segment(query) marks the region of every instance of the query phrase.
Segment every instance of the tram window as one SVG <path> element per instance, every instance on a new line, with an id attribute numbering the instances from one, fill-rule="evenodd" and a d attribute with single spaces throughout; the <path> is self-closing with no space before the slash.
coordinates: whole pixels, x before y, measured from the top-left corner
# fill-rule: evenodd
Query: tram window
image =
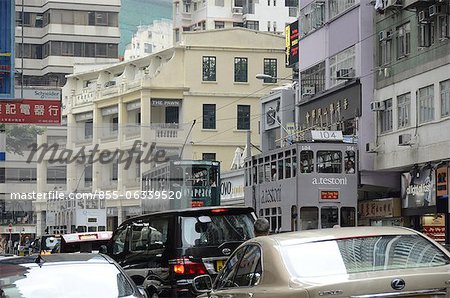
<path id="1" fill-rule="evenodd" d="M 253 184 L 257 184 L 257 176 L 258 178 L 257 173 L 258 173 L 257 168 L 256 166 L 253 166 L 252 170 L 253 169 L 252 173 L 253 177 Z"/>
<path id="2" fill-rule="evenodd" d="M 278 160 L 278 179 L 281 180 L 283 179 L 283 160 Z"/>
<path id="3" fill-rule="evenodd" d="M 342 171 L 342 152 L 338 151 L 317 151 L 317 171 L 320 173 L 341 173 Z"/>
<path id="4" fill-rule="evenodd" d="M 263 166 L 261 163 L 259 166 L 258 164 L 258 183 L 263 183 L 264 178 L 262 177 L 264 177 Z"/>
<path id="5" fill-rule="evenodd" d="M 354 207 L 341 207 L 341 227 L 351 227 L 356 226 L 356 222 L 355 220 L 356 216 L 356 212 Z"/>
<path id="6" fill-rule="evenodd" d="M 285 178 L 288 179 L 286 178 L 291 178 L 291 158 L 286 158 L 285 161 Z"/>
<path id="7" fill-rule="evenodd" d="M 264 165 L 265 175 L 265 180 L 266 182 L 270 182 L 272 178 L 271 175 L 270 163 L 269 165 L 268 163 Z"/>
<path id="8" fill-rule="evenodd" d="M 345 154 L 344 162 L 345 164 L 345 173 L 350 174 L 354 174 L 355 172 L 355 152 L 353 151 L 346 151 Z"/>
<path id="9" fill-rule="evenodd" d="M 338 207 L 334 207 L 330 206 L 331 207 L 322 207 L 321 210 L 321 227 L 324 228 L 331 228 L 335 226 L 335 225 L 339 225 L 338 216 Z"/>
<path id="10" fill-rule="evenodd" d="M 265 214 L 266 218 L 268 216 L 270 216 L 270 210 L 271 209 L 267 208 L 265 210 Z"/>
<path id="11" fill-rule="evenodd" d="M 297 167 L 297 159 L 295 155 L 293 155 L 292 158 L 292 177 L 296 177 Z"/>
<path id="12" fill-rule="evenodd" d="M 318 218 L 319 212 L 317 207 L 303 207 L 301 208 L 300 209 L 300 218 L 301 230 L 317 229 L 318 227 Z"/>
<path id="13" fill-rule="evenodd" d="M 314 158 L 313 151 L 301 151 L 300 156 L 300 165 L 301 173 L 312 173 L 314 168 Z"/>
<path id="14" fill-rule="evenodd" d="M 264 209 L 260 209 L 259 214 L 259 215 L 261 218 L 264 214 Z"/>
<path id="15" fill-rule="evenodd" d="M 278 153 L 278 159 L 282 159 L 283 157 L 283 152 L 279 152 L 281 153 Z"/>
<path id="16" fill-rule="evenodd" d="M 276 163 L 275 161 L 271 163 L 271 177 L 272 181 L 276 181 L 277 179 L 277 168 Z"/>

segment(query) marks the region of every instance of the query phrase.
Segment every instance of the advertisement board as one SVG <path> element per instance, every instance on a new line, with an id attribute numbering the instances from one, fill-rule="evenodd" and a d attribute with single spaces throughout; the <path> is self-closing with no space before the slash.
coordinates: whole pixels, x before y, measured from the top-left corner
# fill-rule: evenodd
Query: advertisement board
<path id="1" fill-rule="evenodd" d="M 286 53 L 285 52 L 286 57 L 285 62 L 286 67 L 290 67 L 299 62 L 299 39 L 298 20 L 290 24 L 285 27 L 285 33 L 286 45 L 285 49 Z"/>
<path id="2" fill-rule="evenodd" d="M 61 124 L 61 106 L 59 100 L 35 100 L 25 99 L 23 100 L 16 100 L 0 101 L 0 122 L 3 123 L 28 124 Z"/>
<path id="3" fill-rule="evenodd" d="M 14 84 L 14 43 L 15 21 L 14 17 L 15 15 L 15 0 L 0 0 L 0 99 L 6 99 L 13 98 Z"/>
<path id="4" fill-rule="evenodd" d="M 432 206 L 436 206 L 435 178 L 435 169 L 430 166 L 425 166 L 421 168 L 414 169 L 410 172 L 402 173 L 401 177 L 402 191 L 402 208 L 414 208 Z"/>

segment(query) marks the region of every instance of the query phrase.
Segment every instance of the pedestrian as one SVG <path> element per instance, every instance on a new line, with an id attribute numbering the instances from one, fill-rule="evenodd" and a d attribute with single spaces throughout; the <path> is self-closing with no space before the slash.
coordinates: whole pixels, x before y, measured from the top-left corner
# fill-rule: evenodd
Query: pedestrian
<path id="1" fill-rule="evenodd" d="M 269 233 L 270 225 L 267 219 L 263 218 L 259 218 L 255 221 L 254 225 L 254 229 L 255 237 L 262 236 L 267 236 Z"/>

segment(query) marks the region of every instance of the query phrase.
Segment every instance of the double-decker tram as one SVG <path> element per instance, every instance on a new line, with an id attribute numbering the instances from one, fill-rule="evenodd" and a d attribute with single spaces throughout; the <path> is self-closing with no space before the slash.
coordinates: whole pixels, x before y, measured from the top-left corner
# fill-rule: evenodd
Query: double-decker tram
<path id="1" fill-rule="evenodd" d="M 318 138 L 314 141 L 296 143 L 253 156 L 245 161 L 245 201 L 247 206 L 253 206 L 258 216 L 269 220 L 272 233 L 301 230 L 324 228 L 330 228 L 338 225 L 342 227 L 351 226 L 356 226 L 357 211 L 357 185 L 358 181 L 357 168 L 357 146 L 353 143 L 343 143 L 342 132 L 326 132 L 325 136 L 338 135 L 337 141 L 333 138 Z M 312 134 L 315 135 L 323 133 L 319 131 Z M 323 141 L 331 139 L 336 141 Z"/>
<path id="2" fill-rule="evenodd" d="M 158 166 L 144 173 L 142 179 L 143 211 L 160 211 L 168 209 L 178 209 L 194 207 L 212 206 L 216 206 L 220 205 L 220 162 L 216 161 L 198 160 L 172 160 Z"/>

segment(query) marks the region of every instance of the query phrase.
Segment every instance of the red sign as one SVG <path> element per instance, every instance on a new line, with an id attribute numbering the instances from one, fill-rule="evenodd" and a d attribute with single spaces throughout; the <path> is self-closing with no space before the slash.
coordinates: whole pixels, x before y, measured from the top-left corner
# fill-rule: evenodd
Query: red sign
<path id="1" fill-rule="evenodd" d="M 321 199 L 324 200 L 338 200 L 339 198 L 339 192 L 337 191 L 321 191 Z"/>
<path id="2" fill-rule="evenodd" d="M 10 234 L 12 231 L 12 225 L 11 222 L 8 226 L 8 230 Z"/>
<path id="3" fill-rule="evenodd" d="M 61 104 L 59 100 L 33 100 L 25 99 L 23 100 L 10 100 L 0 101 L 0 123 L 34 124 L 61 124 Z"/>

